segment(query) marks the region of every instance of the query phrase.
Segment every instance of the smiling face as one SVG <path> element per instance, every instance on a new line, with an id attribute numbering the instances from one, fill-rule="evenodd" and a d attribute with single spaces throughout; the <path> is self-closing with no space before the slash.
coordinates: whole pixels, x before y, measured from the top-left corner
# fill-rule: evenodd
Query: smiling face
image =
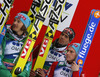
<path id="1" fill-rule="evenodd" d="M 23 25 L 22 21 L 17 18 L 15 18 L 12 26 L 12 30 L 16 32 L 18 32 L 23 31 L 21 29 L 24 24 Z"/>
<path id="2" fill-rule="evenodd" d="M 69 40 L 69 36 L 64 32 L 62 32 L 60 36 L 58 42 L 60 42 L 58 43 L 62 45 L 66 45 L 70 43 Z"/>
<path id="3" fill-rule="evenodd" d="M 66 60 L 71 63 L 72 62 L 74 61 L 77 55 L 73 47 L 69 46 L 71 47 L 68 47 L 68 48 L 66 56 Z"/>

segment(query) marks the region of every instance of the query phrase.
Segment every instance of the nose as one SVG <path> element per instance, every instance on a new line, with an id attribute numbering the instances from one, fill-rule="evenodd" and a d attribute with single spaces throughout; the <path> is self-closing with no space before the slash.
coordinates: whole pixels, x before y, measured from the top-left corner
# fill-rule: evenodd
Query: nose
<path id="1" fill-rule="evenodd" d="M 17 24 L 17 21 L 14 21 L 13 24 Z"/>
<path id="2" fill-rule="evenodd" d="M 70 54 L 70 51 L 67 51 L 67 54 Z"/>
<path id="3" fill-rule="evenodd" d="M 64 38 L 64 35 L 62 35 L 61 38 Z"/>

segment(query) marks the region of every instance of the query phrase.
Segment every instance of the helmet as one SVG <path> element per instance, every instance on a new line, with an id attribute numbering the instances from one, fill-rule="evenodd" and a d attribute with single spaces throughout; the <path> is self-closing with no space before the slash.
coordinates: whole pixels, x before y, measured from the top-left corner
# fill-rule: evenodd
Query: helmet
<path id="1" fill-rule="evenodd" d="M 73 29 L 68 27 L 66 28 L 61 32 L 65 32 L 69 37 L 70 43 L 72 41 L 75 36 L 75 33 Z"/>

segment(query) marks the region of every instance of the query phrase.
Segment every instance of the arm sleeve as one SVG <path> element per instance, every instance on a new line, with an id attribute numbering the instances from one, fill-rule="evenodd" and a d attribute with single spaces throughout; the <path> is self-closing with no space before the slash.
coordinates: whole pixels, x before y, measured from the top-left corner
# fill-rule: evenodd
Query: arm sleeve
<path id="1" fill-rule="evenodd" d="M 85 71 L 82 71 L 80 77 L 86 77 L 86 75 Z"/>
<path id="2" fill-rule="evenodd" d="M 6 36 L 4 36 L 1 44 L 1 47 L 0 56 L 2 60 L 4 57 L 4 53 L 6 45 Z"/>
<path id="3" fill-rule="evenodd" d="M 4 53 L 6 44 L 6 40 L 5 42 L 6 38 L 5 36 L 2 41 L 0 54 L 0 76 L 3 77 L 12 77 L 11 73 L 10 72 L 3 63 L 2 61 L 4 57 Z M 6 74 L 5 75 L 5 73 L 6 73 Z"/>
<path id="4" fill-rule="evenodd" d="M 58 63 L 59 62 L 54 62 L 49 69 L 47 73 L 47 76 L 49 77 L 53 77 L 54 73 L 54 71 Z"/>
<path id="5" fill-rule="evenodd" d="M 72 77 L 82 77 L 86 77 L 86 75 L 84 71 L 82 71 L 80 76 L 79 75 L 79 71 L 74 71 Z"/>
<path id="6" fill-rule="evenodd" d="M 72 77 L 79 77 L 79 71 L 74 71 Z"/>

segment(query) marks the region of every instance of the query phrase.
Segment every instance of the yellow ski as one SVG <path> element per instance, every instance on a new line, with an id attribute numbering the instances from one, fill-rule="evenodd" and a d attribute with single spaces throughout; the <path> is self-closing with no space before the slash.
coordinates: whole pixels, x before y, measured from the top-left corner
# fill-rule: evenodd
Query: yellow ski
<path id="1" fill-rule="evenodd" d="M 12 5 L 14 1 L 15 0 L 3 0 L 2 7 L 1 5 L 0 12 L 0 35 L 1 33 L 3 28 L 6 22 L 8 16 L 10 12 Z"/>
<path id="2" fill-rule="evenodd" d="M 33 25 L 33 23 L 35 19 L 36 13 L 37 15 L 39 11 L 42 3 L 43 3 L 43 0 L 33 0 L 30 10 L 29 9 L 28 15 L 31 21 L 31 25 L 29 26 L 27 30 L 28 32 L 29 33 Z"/>

